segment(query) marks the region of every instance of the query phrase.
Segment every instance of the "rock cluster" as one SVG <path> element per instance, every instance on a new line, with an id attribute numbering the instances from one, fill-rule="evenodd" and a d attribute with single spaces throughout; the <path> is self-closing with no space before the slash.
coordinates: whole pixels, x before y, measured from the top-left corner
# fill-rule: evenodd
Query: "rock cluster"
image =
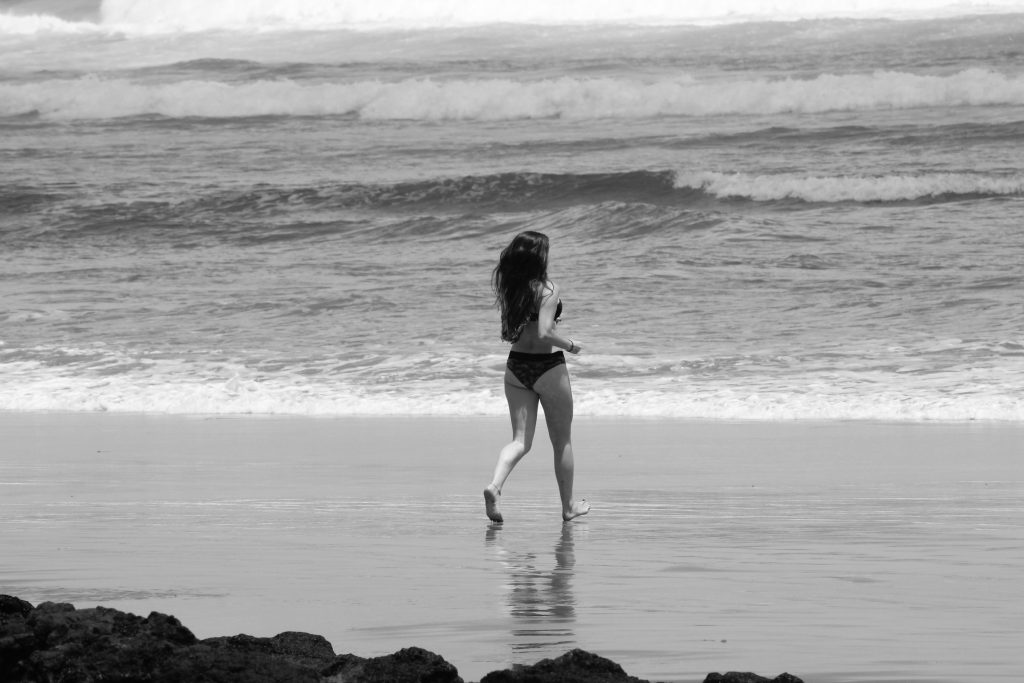
<path id="1" fill-rule="evenodd" d="M 464 683 L 454 666 L 438 655 L 413 646 L 383 657 L 365 658 L 350 654 L 336 655 L 330 643 L 321 636 L 289 631 L 267 639 L 243 635 L 199 640 L 174 617 L 154 612 L 145 618 L 103 607 L 77 609 L 70 604 L 46 602 L 36 606 L 12 596 L 0 595 L 0 681 L 7 683 L 108 683 L 391 683 Z M 647 683 L 626 674 L 617 663 L 580 649 L 533 665 L 488 673 L 479 683 Z M 772 680 L 751 673 L 709 674 L 704 683 L 801 683 L 800 679 L 785 673 Z"/>

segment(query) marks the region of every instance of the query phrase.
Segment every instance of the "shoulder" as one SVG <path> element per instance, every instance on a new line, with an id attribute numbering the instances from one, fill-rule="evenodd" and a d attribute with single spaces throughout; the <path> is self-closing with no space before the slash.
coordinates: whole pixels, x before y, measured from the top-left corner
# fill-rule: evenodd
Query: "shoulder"
<path id="1" fill-rule="evenodd" d="M 541 300 L 552 298 L 557 299 L 559 292 L 559 288 L 557 284 L 552 281 L 547 280 L 540 289 L 539 293 Z"/>

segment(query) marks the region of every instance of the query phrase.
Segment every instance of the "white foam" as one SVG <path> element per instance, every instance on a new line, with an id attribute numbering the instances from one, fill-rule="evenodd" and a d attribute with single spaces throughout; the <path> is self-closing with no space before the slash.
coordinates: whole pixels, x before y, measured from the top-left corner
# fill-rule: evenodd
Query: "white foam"
<path id="1" fill-rule="evenodd" d="M 975 174 L 947 173 L 912 175 L 858 176 L 844 176 L 824 177 L 785 173 L 766 175 L 709 172 L 695 173 L 680 172 L 676 178 L 676 186 L 700 189 L 719 198 L 743 198 L 761 201 L 796 199 L 812 202 L 841 202 L 902 201 L 954 194 L 1017 195 L 1024 194 L 1024 175 L 997 177 Z"/>
<path id="2" fill-rule="evenodd" d="M 552 118 L 579 119 L 628 119 L 671 116 L 756 115 L 929 107 L 1024 105 L 1024 76 L 1012 76 L 989 70 L 971 69 L 947 76 L 927 76 L 890 72 L 861 75 L 823 75 L 810 80 L 789 79 L 706 82 L 685 75 L 658 79 L 569 77 L 526 81 L 507 79 L 409 79 L 393 82 L 373 80 L 335 83 L 304 83 L 283 79 L 234 84 L 200 79 L 158 84 L 93 77 L 0 84 L 0 116 L 35 112 L 52 119 L 101 119 L 148 114 L 176 117 L 242 117 L 262 115 L 355 115 L 368 120 L 468 120 L 491 121 Z"/>
<path id="3" fill-rule="evenodd" d="M 327 377 L 314 380 L 298 375 L 254 375 L 241 366 L 222 364 L 205 366 L 198 370 L 182 363 L 148 362 L 126 374 L 75 375 L 67 364 L 49 368 L 31 360 L 0 363 L 0 411 L 99 411 L 174 414 L 246 414 L 316 416 L 388 416 L 393 415 L 504 416 L 507 410 L 497 371 L 485 379 L 400 380 L 358 384 L 345 377 Z M 682 419 L 964 421 L 976 420 L 1024 422 L 1024 401 L 1003 367 L 952 376 L 872 377 L 863 373 L 841 372 L 780 378 L 744 376 L 741 381 L 724 380 L 700 381 L 684 375 L 658 378 L 589 379 L 582 365 L 573 381 L 578 416 L 641 417 Z M 114 359 L 101 359 L 90 365 L 101 370 Z"/>
<path id="4" fill-rule="evenodd" d="M 682 393 L 648 392 L 622 396 L 606 391 L 578 392 L 576 413 L 580 415 L 641 417 L 679 419 L 770 420 L 864 420 L 921 422 L 926 421 L 997 421 L 1024 422 L 1024 400 L 1008 395 L 950 396 L 881 391 L 863 394 L 841 394 L 825 391 L 741 391 L 734 388 L 715 387 L 711 388 L 698 388 Z M 616 406 L 618 410 L 609 410 L 608 405 Z"/>

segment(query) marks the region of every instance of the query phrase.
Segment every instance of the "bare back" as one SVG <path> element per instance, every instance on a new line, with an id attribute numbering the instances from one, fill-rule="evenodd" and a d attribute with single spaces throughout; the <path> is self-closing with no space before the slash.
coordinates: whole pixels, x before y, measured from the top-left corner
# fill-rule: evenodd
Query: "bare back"
<path id="1" fill-rule="evenodd" d="M 549 281 L 545 285 L 541 293 L 540 305 L 535 319 L 527 322 L 521 333 L 519 338 L 512 346 L 512 350 L 525 353 L 536 354 L 546 354 L 551 353 L 557 349 L 551 341 L 551 337 L 556 331 L 558 322 L 557 317 L 561 307 L 558 295 L 558 286 Z"/>

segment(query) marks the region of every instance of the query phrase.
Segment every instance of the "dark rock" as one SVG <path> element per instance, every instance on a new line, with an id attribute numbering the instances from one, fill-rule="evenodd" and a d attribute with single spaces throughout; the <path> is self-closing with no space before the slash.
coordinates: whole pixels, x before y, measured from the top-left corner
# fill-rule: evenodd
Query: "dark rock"
<path id="1" fill-rule="evenodd" d="M 201 645 L 224 652 L 235 652 L 253 655 L 263 655 L 278 658 L 311 670 L 319 671 L 333 664 L 336 658 L 334 651 L 330 643 L 322 636 L 296 632 L 285 632 L 270 638 L 260 638 L 242 634 L 236 636 L 211 638 L 201 641 Z"/>
<path id="2" fill-rule="evenodd" d="M 33 609 L 30 603 L 11 596 L 0 595 L 0 681 L 14 680 L 19 668 L 19 662 L 29 656 L 34 651 L 36 643 L 35 635 L 27 624 L 26 619 Z"/>
<path id="3" fill-rule="evenodd" d="M 464 683 L 455 667 L 438 655 L 418 647 L 409 647 L 401 650 L 393 654 L 374 658 L 364 658 L 349 654 L 338 656 L 334 664 L 322 672 L 328 681 L 342 683 Z"/>
<path id="4" fill-rule="evenodd" d="M 226 646 L 202 642 L 194 646 L 181 649 L 158 670 L 152 680 L 161 683 L 186 683 L 192 681 L 203 683 L 320 683 L 322 679 L 317 669 L 294 662 L 288 656 L 279 656 L 266 651 L 261 644 L 252 649 L 238 643 Z"/>
<path id="5" fill-rule="evenodd" d="M 7 615 L 15 615 L 26 616 L 33 608 L 31 603 L 12 596 L 4 595 L 0 595 L 0 621 Z"/>
<path id="6" fill-rule="evenodd" d="M 0 681 L 7 683 L 35 683 L 40 680 L 55 683 L 96 683 L 109 681 L 167 683 L 237 683 L 241 681 L 256 683 L 320 683 L 319 669 L 332 663 L 335 656 L 327 641 L 318 636 L 285 633 L 273 638 L 263 639 L 241 636 L 221 642 L 201 642 L 174 617 L 153 612 L 146 618 L 103 607 L 77 610 L 70 604 L 44 603 L 33 609 L 30 604 L 0 595 Z"/>
<path id="7" fill-rule="evenodd" d="M 801 679 L 788 673 L 781 674 L 775 678 L 771 679 L 749 672 L 729 672 L 725 674 L 713 673 L 708 674 L 703 683 L 804 683 Z"/>
<path id="8" fill-rule="evenodd" d="M 530 666 L 521 666 L 508 670 L 492 672 L 483 677 L 479 683 L 647 683 L 646 681 L 627 675 L 617 663 L 581 649 L 575 649 L 555 659 L 546 659 Z"/>
<path id="9" fill-rule="evenodd" d="M 321 636 L 287 631 L 271 638 L 240 635 L 199 640 L 174 617 L 154 612 L 145 618 L 103 607 L 77 609 L 71 604 L 46 602 L 36 606 L 12 596 L 0 595 L 0 682 L 5 683 L 411 683 L 463 683 L 456 668 L 438 655 L 414 646 L 382 657 L 366 658 L 350 654 L 336 655 L 330 643 Z M 480 683 L 647 683 L 626 674 L 618 663 L 577 648 L 557 658 L 487 674 Z M 704 683 L 803 683 L 799 678 L 785 673 L 771 680 L 752 673 L 709 674 Z"/>
<path id="10" fill-rule="evenodd" d="M 174 617 L 156 614 L 147 619 L 102 607 L 80 610 L 64 603 L 43 603 L 25 614 L 5 615 L 0 632 L 0 679 L 7 681 L 66 681 L 141 680 L 178 647 L 196 640 Z"/>

